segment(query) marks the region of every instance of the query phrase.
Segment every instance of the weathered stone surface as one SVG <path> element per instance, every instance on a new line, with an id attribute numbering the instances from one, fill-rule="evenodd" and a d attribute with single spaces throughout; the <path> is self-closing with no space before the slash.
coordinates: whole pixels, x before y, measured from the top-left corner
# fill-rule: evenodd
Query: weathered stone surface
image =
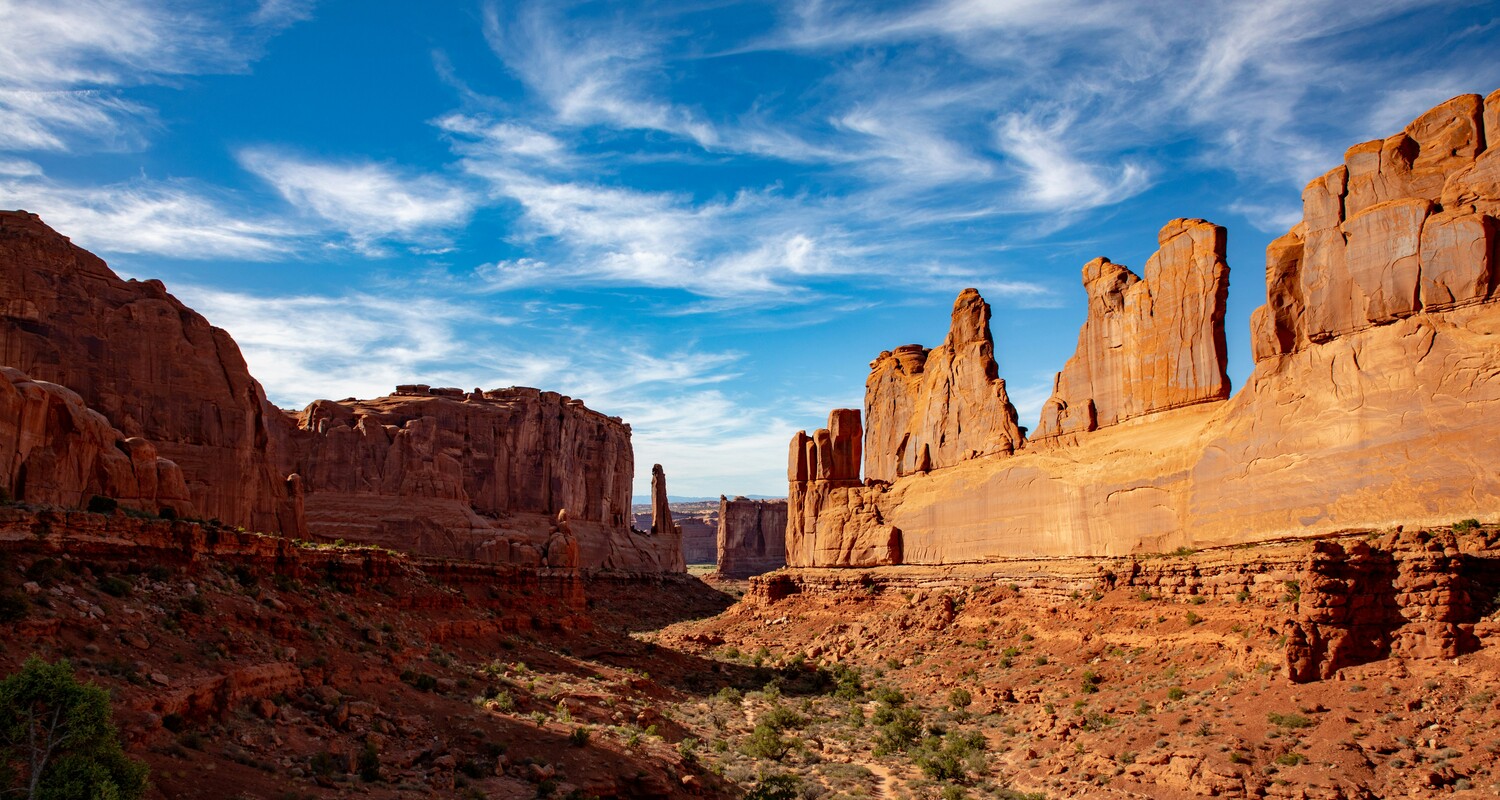
<path id="1" fill-rule="evenodd" d="M 867 491 L 880 492 L 881 482 L 867 490 L 860 482 L 855 458 L 861 433 L 858 410 L 838 408 L 830 413 L 829 427 L 815 431 L 812 437 L 800 430 L 791 439 L 788 475 L 807 479 L 789 481 L 786 545 L 788 563 L 842 566 L 870 566 L 902 563 L 901 531 L 883 524 L 874 504 L 863 500 Z"/>
<path id="2" fill-rule="evenodd" d="M 123 281 L 95 256 L 75 246 L 31 213 L 0 211 L 0 362 L 37 379 L 59 384 L 76 392 L 86 406 L 100 412 L 127 437 L 149 439 L 161 456 L 180 466 L 196 511 L 203 516 L 254 529 L 300 535 L 288 507 L 281 453 L 290 425 L 283 413 L 268 403 L 259 384 L 251 378 L 237 346 L 229 336 L 168 294 L 160 281 Z"/>
<path id="3" fill-rule="evenodd" d="M 649 532 L 651 537 L 665 544 L 662 568 L 676 572 L 686 571 L 681 546 L 682 533 L 680 528 L 674 524 L 669 504 L 664 469 L 659 463 L 652 467 L 652 524 Z"/>
<path id="4" fill-rule="evenodd" d="M 958 297 L 953 308 L 949 333 L 942 345 L 929 351 L 916 344 L 881 353 L 871 365 L 871 373 L 866 383 L 866 436 L 864 442 L 864 472 L 869 480 L 890 481 L 900 476 L 950 466 L 975 457 L 1013 452 L 1022 446 L 1023 438 L 993 355 L 993 341 L 989 330 L 990 308 L 975 289 L 965 289 Z M 852 475 L 858 477 L 858 451 Z"/>
<path id="5" fill-rule="evenodd" d="M 298 427 L 291 438 L 292 466 L 301 479 L 308 529 L 319 538 L 371 543 L 414 552 L 470 558 L 497 563 L 544 564 L 558 514 L 566 509 L 566 522 L 578 545 L 580 567 L 655 571 L 672 568 L 667 538 L 632 534 L 628 507 L 634 465 L 629 426 L 557 393 L 521 387 L 451 395 L 410 385 L 387 397 L 370 400 L 316 401 L 297 416 Z"/>
<path id="6" fill-rule="evenodd" d="M 686 564 L 713 564 L 716 560 L 716 544 L 718 525 L 719 505 L 717 501 L 671 502 L 670 507 L 674 523 L 681 531 L 683 556 Z M 651 514 L 649 504 L 636 504 L 632 506 L 634 527 L 638 530 L 649 531 L 651 527 Z"/>
<path id="7" fill-rule="evenodd" d="M 1089 299 L 1088 316 L 1080 333 L 1077 351 L 1057 376 L 1052 395 L 1045 404 L 1034 439 L 1091 431 L 1145 414 L 1228 397 L 1227 356 L 1223 325 L 1228 288 L 1228 268 L 1225 262 L 1226 230 L 1204 221 L 1178 219 L 1167 224 L 1159 233 L 1160 248 L 1148 261 L 1144 279 L 1102 257 L 1085 265 L 1082 279 Z"/>
<path id="8" fill-rule="evenodd" d="M 787 501 L 783 500 L 752 500 L 742 497 L 730 499 L 721 495 L 717 536 L 717 571 L 722 575 L 735 578 L 745 578 L 778 569 L 786 564 Z"/>
<path id="9" fill-rule="evenodd" d="M 33 380 L 18 370 L 0 366 L 0 484 L 11 498 L 24 502 L 83 508 L 94 495 L 114 498 L 124 506 L 156 514 L 164 512 L 179 517 L 195 515 L 180 468 L 168 459 L 160 458 L 151 442 L 138 437 L 128 438 L 114 428 L 102 414 L 86 407 L 77 393 L 56 384 Z"/>
<path id="10" fill-rule="evenodd" d="M 1304 193 L 1304 222 L 1288 236 L 1303 241 L 1298 287 L 1274 277 L 1275 267 L 1268 252 L 1268 312 L 1257 312 L 1254 338 L 1256 360 L 1289 353 L 1287 342 L 1295 342 L 1294 349 L 1417 313 L 1430 301 L 1437 310 L 1489 298 L 1495 261 L 1494 216 L 1500 212 L 1500 167 L 1495 148 L 1486 149 L 1485 102 L 1476 95 L 1461 95 L 1425 113 L 1394 137 L 1356 145 L 1347 151 L 1344 164 L 1309 184 Z M 1279 316 L 1279 309 L 1300 305 L 1305 315 Z"/>
<path id="11" fill-rule="evenodd" d="M 1500 477 L 1486 467 L 1500 442 L 1494 423 L 1500 407 L 1500 308 L 1493 296 L 1496 221 L 1491 212 L 1500 196 L 1473 99 L 1458 98 L 1425 115 L 1388 143 L 1352 149 L 1348 162 L 1310 184 L 1304 194 L 1304 220 L 1267 249 L 1268 304 L 1251 318 L 1257 366 L 1238 394 L 1224 402 L 1200 403 L 1106 426 L 1086 435 L 1062 437 L 1004 458 L 986 458 L 866 486 L 793 481 L 789 489 L 788 561 L 791 566 L 857 566 L 975 562 L 1014 556 L 1126 555 L 1328 534 L 1340 530 L 1443 525 L 1467 517 L 1491 520 L 1500 508 Z M 1143 282 L 1102 261 L 1091 264 L 1091 321 L 1128 308 L 1127 299 Z M 1064 396 L 1091 398 L 1097 417 L 1103 393 L 1075 391 L 1069 375 Z M 1041 424 L 1039 434 L 1079 423 L 1069 414 Z M 1054 413 L 1079 407 L 1071 400 L 1048 406 Z M 1174 223 L 1162 235 L 1164 245 L 1181 226 Z M 1439 195 L 1464 202 L 1437 206 Z M 1093 337 L 1086 325 L 1080 353 Z"/>

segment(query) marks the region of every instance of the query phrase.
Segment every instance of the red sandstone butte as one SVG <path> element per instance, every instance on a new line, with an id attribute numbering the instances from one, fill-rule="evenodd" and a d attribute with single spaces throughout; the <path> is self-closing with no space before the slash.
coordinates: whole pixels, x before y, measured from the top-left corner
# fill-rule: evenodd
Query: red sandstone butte
<path id="1" fill-rule="evenodd" d="M 787 504 L 785 500 L 754 500 L 743 497 L 729 498 L 721 495 L 717 534 L 717 573 L 730 578 L 747 578 L 777 569 L 786 564 Z"/>

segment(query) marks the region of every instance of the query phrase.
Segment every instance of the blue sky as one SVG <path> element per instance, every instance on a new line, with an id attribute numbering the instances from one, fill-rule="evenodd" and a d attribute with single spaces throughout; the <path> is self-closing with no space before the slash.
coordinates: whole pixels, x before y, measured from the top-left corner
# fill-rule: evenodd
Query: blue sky
<path id="1" fill-rule="evenodd" d="M 879 351 L 909 342 L 940 344 L 956 292 L 977 285 L 993 305 L 998 360 L 1024 424 L 1031 426 L 1085 314 L 1078 271 L 1098 254 L 1140 269 L 1167 219 L 1200 216 L 1229 227 L 1231 377 L 1249 375 L 1247 315 L 1264 298 L 1263 247 L 1298 219 L 1300 186 L 1339 161 L 1347 145 L 1392 133 L 1419 112 L 1456 94 L 1500 88 L 1500 6 L 1492 2 L 1164 2 L 992 0 L 640 3 L 482 2 L 206 3 L 140 0 L 0 1 L 0 207 L 30 209 L 129 277 L 161 277 L 174 293 L 234 335 L 274 402 L 295 409 L 318 397 L 377 396 L 406 381 L 469 387 L 530 385 L 564 392 L 634 424 L 639 495 L 659 461 L 675 495 L 785 494 L 785 444 L 794 430 L 819 426 L 832 406 L 861 406 L 867 364 Z"/>

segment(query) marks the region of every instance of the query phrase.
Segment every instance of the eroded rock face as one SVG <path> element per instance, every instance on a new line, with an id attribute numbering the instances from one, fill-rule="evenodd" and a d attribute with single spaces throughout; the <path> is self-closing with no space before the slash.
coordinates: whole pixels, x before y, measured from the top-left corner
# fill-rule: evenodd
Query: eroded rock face
<path id="1" fill-rule="evenodd" d="M 268 402 L 260 385 L 250 376 L 239 349 L 230 336 L 172 297 L 159 281 L 123 281 L 97 257 L 75 246 L 31 213 L 0 211 L 0 363 L 18 369 L 35 379 L 66 386 L 129 438 L 148 439 L 161 457 L 179 465 L 197 514 L 255 530 L 301 535 L 284 483 L 289 471 L 281 468 L 282 449 L 291 427 L 285 415 Z"/>
<path id="2" fill-rule="evenodd" d="M 87 407 L 75 392 L 56 384 L 34 380 L 18 370 L 0 366 L 0 478 L 10 497 L 23 502 L 83 508 L 94 495 L 114 498 L 127 507 L 151 513 L 182 517 L 196 515 L 180 468 L 170 460 L 159 457 L 153 443 L 138 437 L 128 438 L 114 428 L 102 414 Z"/>
<path id="3" fill-rule="evenodd" d="M 1057 376 L 1052 395 L 1044 405 L 1034 439 L 1091 431 L 1148 413 L 1228 398 L 1227 353 L 1223 325 L 1228 289 L 1225 229 L 1201 220 L 1176 220 L 1167 224 L 1158 235 L 1160 248 L 1147 262 L 1144 280 L 1127 268 L 1100 257 L 1084 266 L 1083 282 L 1089 301 L 1087 320 L 1081 330 L 1076 353 Z"/>
<path id="4" fill-rule="evenodd" d="M 1486 147 L 1486 113 L 1493 117 L 1496 94 L 1486 102 L 1477 95 L 1462 95 L 1428 111 L 1392 137 L 1353 146 L 1345 153 L 1345 163 L 1310 183 L 1303 192 L 1304 220 L 1267 252 L 1268 305 L 1256 311 L 1253 324 L 1254 352 L 1257 361 L 1291 353 L 1311 345 L 1425 311 L 1440 311 L 1490 300 L 1493 294 L 1497 239 L 1495 217 L 1500 211 L 1500 149 Z"/>
<path id="5" fill-rule="evenodd" d="M 630 532 L 629 498 L 634 466 L 629 426 L 562 395 L 523 387 L 471 392 L 405 384 L 392 395 L 371 400 L 315 401 L 298 416 L 299 427 L 291 438 L 294 468 L 300 477 L 309 531 L 320 538 L 381 544 L 396 549 L 499 563 L 544 565 L 549 559 L 548 541 L 563 525 L 555 521 L 563 511 L 569 536 L 576 538 L 579 566 L 654 571 L 673 568 L 666 537 L 658 539 Z"/>
<path id="6" fill-rule="evenodd" d="M 718 546 L 717 571 L 723 575 L 736 578 L 747 578 L 777 569 L 786 564 L 787 501 L 783 500 L 752 500 L 742 497 L 731 499 L 721 496 L 717 536 Z"/>
<path id="7" fill-rule="evenodd" d="M 666 562 L 663 566 L 672 571 L 680 572 L 685 571 L 685 560 L 681 549 L 682 529 L 674 524 L 669 502 L 664 469 L 659 463 L 652 467 L 652 524 L 649 536 L 664 544 Z"/>
<path id="8" fill-rule="evenodd" d="M 1500 443 L 1495 423 L 1500 410 L 1500 303 L 1493 302 L 1496 214 L 1500 212 L 1500 164 L 1479 120 L 1499 95 L 1482 104 L 1473 96 L 1457 98 L 1425 114 L 1392 139 L 1351 149 L 1346 164 L 1308 185 L 1304 220 L 1268 248 L 1268 302 L 1251 320 L 1257 366 L 1239 393 L 1223 402 L 1201 402 L 1222 396 L 1222 231 L 1199 221 L 1171 222 L 1144 281 L 1105 261 L 1092 262 L 1086 278 L 1092 307 L 1076 357 L 1065 369 L 1034 448 L 869 485 L 817 483 L 793 458 L 789 501 L 788 560 L 793 567 L 976 562 L 1019 556 L 1121 556 L 1367 529 L 1445 525 L 1462 518 L 1492 519 L 1500 507 L 1500 477 L 1486 467 Z M 1197 353 L 1167 371 L 1179 382 L 1134 381 L 1128 349 L 1149 341 L 1132 315 L 1149 295 L 1153 311 L 1195 320 L 1164 340 L 1151 367 L 1160 374 L 1164 352 Z M 1173 274 L 1197 276 L 1190 288 L 1164 289 Z M 1161 309 L 1169 294 L 1193 314 Z M 918 363 L 917 351 L 898 351 L 887 358 Z M 1155 393 L 1158 386 L 1191 388 L 1180 395 Z M 899 559 L 887 554 L 899 540 Z"/>
<path id="9" fill-rule="evenodd" d="M 864 442 L 864 473 L 870 480 L 891 481 L 901 476 L 942 468 L 981 456 L 1011 453 L 1022 446 L 1023 438 L 993 355 L 993 340 L 989 329 L 990 307 L 975 289 L 964 289 L 954 304 L 948 336 L 941 346 L 928 350 L 916 344 L 881 353 L 873 363 L 866 384 L 866 434 Z"/>
<path id="10" fill-rule="evenodd" d="M 859 481 L 858 458 L 861 429 L 858 410 L 838 408 L 830 413 L 828 428 L 816 430 L 812 436 L 801 430 L 791 439 L 788 468 L 789 488 L 786 545 L 788 564 L 825 564 L 833 566 L 872 566 L 898 564 L 902 561 L 901 531 L 885 524 L 874 504 L 864 501 L 866 492 L 880 492 L 881 483 L 869 490 Z"/>

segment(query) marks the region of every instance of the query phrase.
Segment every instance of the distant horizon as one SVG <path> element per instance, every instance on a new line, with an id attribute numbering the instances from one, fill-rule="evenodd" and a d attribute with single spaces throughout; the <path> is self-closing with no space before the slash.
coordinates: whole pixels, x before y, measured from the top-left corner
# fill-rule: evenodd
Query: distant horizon
<path id="1" fill-rule="evenodd" d="M 720 496 L 682 496 L 668 495 L 668 505 L 676 503 L 694 503 L 719 501 Z M 746 495 L 727 494 L 722 495 L 731 499 L 742 497 L 753 500 L 786 500 L 786 495 L 773 496 L 763 495 Z M 651 502 L 650 495 L 633 495 L 631 501 L 632 506 L 644 505 L 649 506 Z"/>
<path id="2" fill-rule="evenodd" d="M 1500 6 L 1477 3 L 1146 4 L 1115 0 L 1012 3 L 935 0 L 909 3 L 665 2 L 642 7 L 470 0 L 424 7 L 275 1 L 117 0 L 103 16 L 93 0 L 6 5 L 0 65 L 0 208 L 26 208 L 127 277 L 162 279 L 168 290 L 233 336 L 273 404 L 298 410 L 317 398 L 381 397 L 403 383 L 490 389 L 518 385 L 562 393 L 632 425 L 636 496 L 649 494 L 650 464 L 661 463 L 681 496 L 714 499 L 727 486 L 773 498 L 784 492 L 787 444 L 794 431 L 821 428 L 831 408 L 862 408 L 867 363 L 884 349 L 942 342 L 954 296 L 972 285 L 992 304 L 996 359 L 1023 427 L 1034 428 L 1055 376 L 1073 352 L 1087 305 L 1078 272 L 1097 255 L 1143 272 L 1160 228 L 1172 218 L 1203 218 L 1229 229 L 1228 371 L 1236 392 L 1251 372 L 1248 317 L 1264 299 L 1264 247 L 1299 221 L 1301 187 L 1339 162 L 1349 145 L 1395 133 L 1418 114 L 1458 94 L 1500 87 Z"/>

